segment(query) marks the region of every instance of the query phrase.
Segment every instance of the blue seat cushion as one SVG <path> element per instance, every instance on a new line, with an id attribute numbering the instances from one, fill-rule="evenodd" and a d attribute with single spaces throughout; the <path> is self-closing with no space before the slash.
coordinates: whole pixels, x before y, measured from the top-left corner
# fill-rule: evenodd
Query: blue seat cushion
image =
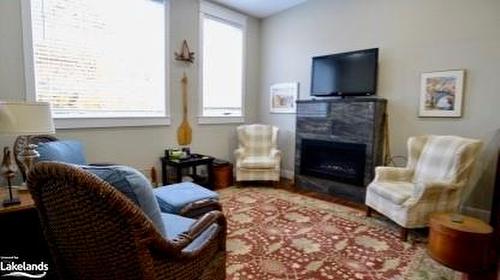
<path id="1" fill-rule="evenodd" d="M 59 141 L 47 142 L 38 144 L 37 150 L 41 156 L 36 161 L 55 161 L 67 163 L 72 164 L 83 165 L 87 164 L 84 154 L 83 146 L 80 141 L 72 140 L 63 140 Z"/>
<path id="2" fill-rule="evenodd" d="M 180 216 L 174 214 L 164 213 L 160 213 L 165 227 L 165 232 L 164 236 L 168 239 L 171 240 L 178 236 L 179 234 L 189 230 L 189 227 L 196 222 L 196 220 Z M 213 232 L 218 230 L 219 226 L 216 224 L 212 224 L 202 233 L 189 244 L 184 250 L 188 252 L 190 251 L 194 251 L 198 248 L 203 245 L 206 240 L 213 234 Z"/>
<path id="3" fill-rule="evenodd" d="M 154 194 L 156 197 L 162 213 L 169 213 L 176 214 L 180 213 L 181 209 L 188 204 L 199 200 L 211 198 L 214 199 L 218 199 L 218 194 L 215 192 L 195 184 L 191 182 L 184 182 L 182 183 L 174 184 L 157 188 L 153 190 Z"/>
<path id="4" fill-rule="evenodd" d="M 147 178 L 140 172 L 133 168 L 125 166 L 113 165 L 115 166 L 79 166 L 83 169 L 96 175 L 116 188 L 142 209 L 145 214 L 149 217 L 160 233 L 166 233 L 158 203 L 153 193 L 153 190 L 151 185 Z"/>

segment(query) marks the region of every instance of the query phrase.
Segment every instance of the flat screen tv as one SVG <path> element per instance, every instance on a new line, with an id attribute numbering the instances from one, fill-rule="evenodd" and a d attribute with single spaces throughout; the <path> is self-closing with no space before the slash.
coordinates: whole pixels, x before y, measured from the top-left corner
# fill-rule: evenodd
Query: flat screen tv
<path id="1" fill-rule="evenodd" d="M 378 58 L 378 48 L 370 49 L 335 54 L 323 56 L 313 57 L 312 64 L 311 95 L 316 96 L 351 96 L 372 95 L 376 94 Z"/>

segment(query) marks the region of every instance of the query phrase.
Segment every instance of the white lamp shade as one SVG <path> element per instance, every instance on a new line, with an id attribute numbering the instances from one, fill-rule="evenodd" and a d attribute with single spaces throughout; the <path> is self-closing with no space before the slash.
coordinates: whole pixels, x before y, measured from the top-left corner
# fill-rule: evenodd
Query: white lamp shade
<path id="1" fill-rule="evenodd" d="M 54 123 L 52 118 L 50 104 L 43 102 L 12 102 L 0 101 L 0 134 L 7 135 L 34 135 L 51 134 L 55 133 Z"/>

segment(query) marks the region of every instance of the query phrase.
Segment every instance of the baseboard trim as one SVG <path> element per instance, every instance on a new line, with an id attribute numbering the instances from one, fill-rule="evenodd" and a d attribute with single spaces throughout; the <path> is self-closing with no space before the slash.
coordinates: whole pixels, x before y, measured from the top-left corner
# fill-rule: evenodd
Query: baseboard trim
<path id="1" fill-rule="evenodd" d="M 461 209 L 463 211 L 460 211 L 464 214 L 478 218 L 486 222 L 489 222 L 490 218 L 491 211 L 486 210 L 469 206 L 462 206 Z"/>
<path id="2" fill-rule="evenodd" d="M 294 179 L 294 172 L 290 170 L 288 170 L 282 169 L 280 173 L 281 173 L 281 177 L 292 180 Z"/>

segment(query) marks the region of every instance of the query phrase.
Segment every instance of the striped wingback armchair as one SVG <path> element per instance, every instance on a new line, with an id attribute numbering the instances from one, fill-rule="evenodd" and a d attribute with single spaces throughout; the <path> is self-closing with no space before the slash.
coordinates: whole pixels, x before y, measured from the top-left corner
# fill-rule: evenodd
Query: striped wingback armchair
<path id="1" fill-rule="evenodd" d="M 256 124 L 239 126 L 237 130 L 239 146 L 235 151 L 236 165 L 236 181 L 252 181 L 256 180 L 279 181 L 280 175 L 280 169 L 281 153 L 277 148 L 278 128 L 268 125 Z"/>
<path id="2" fill-rule="evenodd" d="M 386 167 L 377 167 L 375 171 L 375 179 L 368 185 L 366 195 L 367 215 L 370 216 L 373 209 L 389 218 L 402 227 L 401 238 L 406 241 L 408 228 L 414 228 L 427 227 L 430 213 L 444 211 L 457 211 L 460 203 L 461 194 L 467 185 L 469 177 L 473 168 L 482 143 L 478 140 L 470 139 L 454 136 L 420 136 L 409 138 L 408 142 L 409 158 L 406 168 Z"/>

